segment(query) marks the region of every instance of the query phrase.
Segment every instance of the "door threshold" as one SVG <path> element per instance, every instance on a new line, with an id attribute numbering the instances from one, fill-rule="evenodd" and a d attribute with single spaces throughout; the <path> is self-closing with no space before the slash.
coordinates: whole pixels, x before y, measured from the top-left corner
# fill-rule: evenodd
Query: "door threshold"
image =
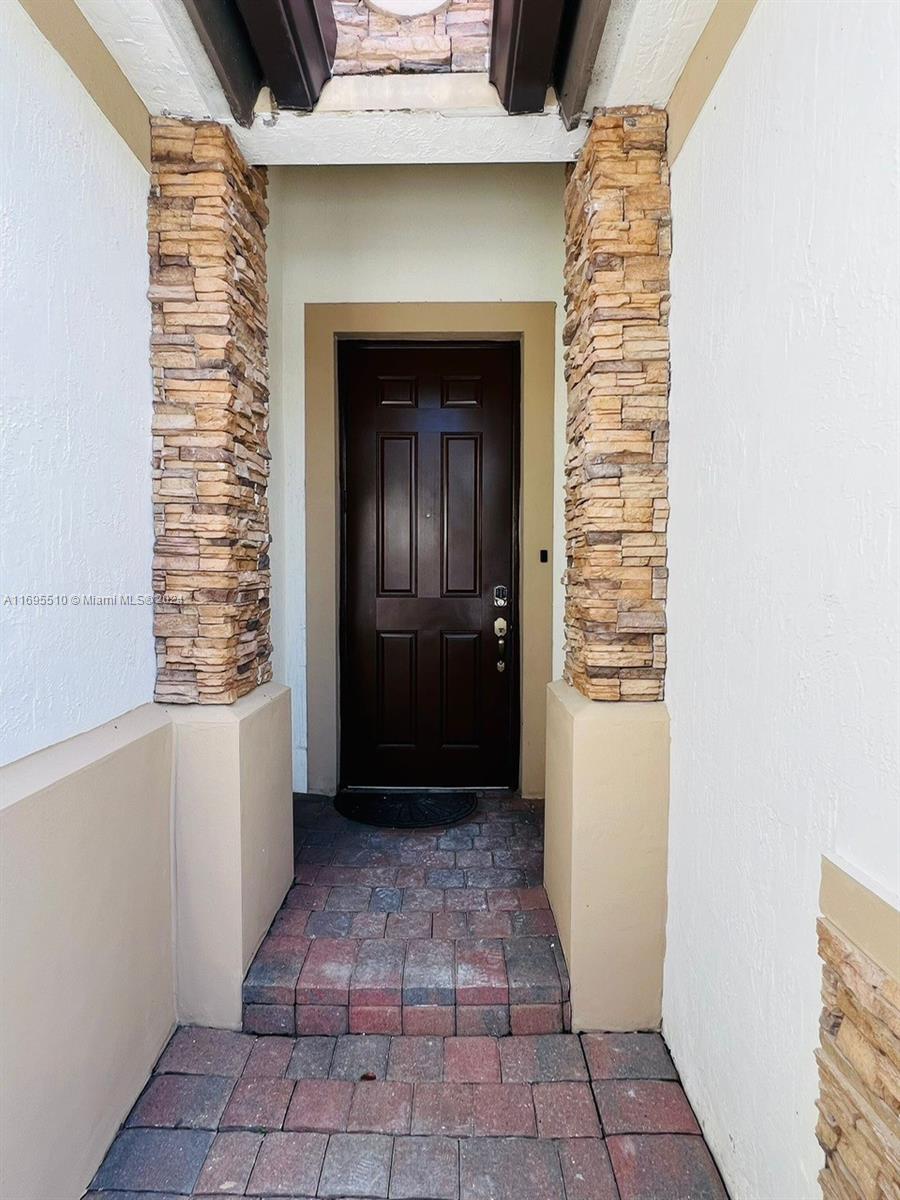
<path id="1" fill-rule="evenodd" d="M 433 794 L 466 792 L 471 793 L 496 792 L 504 792 L 515 793 L 518 789 L 503 785 L 470 785 L 448 786 L 414 785 L 346 785 L 339 788 L 339 793 L 389 793 L 393 794 L 402 793 L 426 793 Z"/>
<path id="2" fill-rule="evenodd" d="M 335 809 L 349 820 L 382 828 L 443 828 L 464 820 L 476 810 L 480 793 L 473 789 L 374 789 L 354 788 L 341 790 L 335 798 Z"/>

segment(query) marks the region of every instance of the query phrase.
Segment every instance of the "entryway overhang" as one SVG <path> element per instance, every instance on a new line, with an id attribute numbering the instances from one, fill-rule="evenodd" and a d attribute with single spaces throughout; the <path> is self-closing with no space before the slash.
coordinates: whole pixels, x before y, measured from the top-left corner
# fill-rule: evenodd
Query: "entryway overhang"
<path id="1" fill-rule="evenodd" d="M 505 56 L 510 69 L 498 74 L 502 56 L 494 52 L 490 72 L 392 73 L 335 76 L 328 81 L 320 68 L 326 39 L 318 39 L 316 72 L 309 71 L 309 103 L 297 107 L 256 82 L 271 84 L 252 48 L 237 54 L 232 20 L 214 49 L 208 27 L 196 28 L 182 0 L 77 0 L 78 6 L 151 115 L 175 115 L 194 120 L 214 120 L 229 128 L 248 164 L 285 165 L 572 162 L 584 146 L 590 114 L 597 108 L 630 104 L 665 105 L 716 4 L 716 0 L 617 0 L 546 5 L 562 11 L 560 32 L 550 37 L 541 21 L 545 0 L 498 7 L 497 38 L 525 37 L 515 54 Z M 37 22 L 52 32 L 58 28 L 56 0 L 21 0 Z M 220 8 L 236 13 L 232 0 L 192 0 L 192 7 L 208 14 Z M 253 6 L 280 11 L 318 8 L 311 0 L 279 0 L 278 4 Z M 291 54 L 312 53 L 308 38 L 291 40 Z M 221 80 L 226 61 L 230 62 L 227 86 Z M 527 103 L 514 99 L 527 91 Z"/>

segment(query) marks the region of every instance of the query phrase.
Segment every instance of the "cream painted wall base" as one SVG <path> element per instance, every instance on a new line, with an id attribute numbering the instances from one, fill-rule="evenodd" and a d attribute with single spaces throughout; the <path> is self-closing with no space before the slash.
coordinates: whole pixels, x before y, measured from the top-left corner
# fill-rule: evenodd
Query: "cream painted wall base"
<path id="1" fill-rule="evenodd" d="M 590 701 L 559 680 L 548 687 L 545 834 L 545 881 L 571 975 L 572 1030 L 629 1030 L 658 1028 L 661 1018 L 662 971 L 665 942 L 669 749 L 669 716 L 663 703 L 603 703 Z"/>
<path id="2" fill-rule="evenodd" d="M 14 1200 L 79 1200 L 117 1128 L 142 1087 L 175 1022 L 172 938 L 171 815 L 172 727 L 167 715 L 148 703 L 100 727 L 22 759 L 0 771 L 3 807 L 0 817 L 0 1155 L 0 1196 Z"/>
<path id="3" fill-rule="evenodd" d="M 121 1121 L 137 1096 L 176 1021 L 239 1027 L 242 978 L 292 879 L 291 705 L 288 688 L 268 684 L 229 707 L 143 705 L 106 724 L 0 769 L 0 1197 L 17 1200 L 75 1200 L 82 1195 Z"/>
<path id="4" fill-rule="evenodd" d="M 270 683 L 229 706 L 165 706 L 175 728 L 174 824 L 175 835 L 177 1008 L 179 1022 L 238 1028 L 241 1022 L 241 981 L 293 878 L 290 690 Z"/>

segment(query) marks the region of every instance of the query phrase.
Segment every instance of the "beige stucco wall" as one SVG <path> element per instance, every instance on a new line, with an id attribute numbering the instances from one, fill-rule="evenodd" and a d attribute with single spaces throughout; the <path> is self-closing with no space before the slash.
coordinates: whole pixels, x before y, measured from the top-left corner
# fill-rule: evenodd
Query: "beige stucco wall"
<path id="1" fill-rule="evenodd" d="M 821 874 L 819 900 L 821 914 L 836 926 L 871 959 L 900 983 L 900 910 L 856 879 L 847 871 L 824 855 L 821 861 Z"/>
<path id="2" fill-rule="evenodd" d="M 5 1200 L 78 1200 L 136 1096 L 176 1021 L 239 1027 L 242 978 L 292 879 L 292 807 L 290 749 L 290 692 L 269 684 L 230 706 L 142 706 L 105 725 L 10 764 L 0 772 L 0 1196 Z"/>
<path id="3" fill-rule="evenodd" d="M 669 745 L 668 715 L 664 703 L 594 703 L 561 681 L 548 687 L 545 849 L 545 882 L 571 975 L 572 1029 L 632 1030 L 657 1028 L 660 1024 L 665 937 Z"/>
<path id="4" fill-rule="evenodd" d="M 115 1131 L 143 1083 L 176 1019 L 172 946 L 171 799 L 172 733 L 169 718 L 149 703 L 110 723 L 12 764 L 0 772 L 4 808 L 0 818 L 0 1193 L 10 1200 L 74 1200 L 82 1194 Z"/>
<path id="5" fill-rule="evenodd" d="M 175 728 L 176 749 L 174 791 L 176 876 L 177 880 L 176 941 L 178 1021 L 238 1028 L 241 1022 L 241 981 L 253 955 L 289 887 L 293 876 L 290 740 L 290 691 L 280 685 L 268 684 L 229 706 L 165 706 Z"/>

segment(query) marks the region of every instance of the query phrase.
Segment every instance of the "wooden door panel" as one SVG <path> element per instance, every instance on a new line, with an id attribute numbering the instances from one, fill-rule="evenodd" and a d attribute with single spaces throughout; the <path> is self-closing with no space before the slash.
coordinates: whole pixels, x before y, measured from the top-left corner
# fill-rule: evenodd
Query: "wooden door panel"
<path id="1" fill-rule="evenodd" d="M 377 632 L 376 659 L 377 663 L 376 690 L 378 745 L 383 748 L 415 747 L 416 741 L 417 683 L 417 636 L 414 631 L 394 632 Z"/>
<path id="2" fill-rule="evenodd" d="M 377 515 L 378 595 L 399 595 L 412 596 L 416 595 L 417 532 L 416 509 L 417 443 L 416 434 L 378 434 Z"/>
<path id="3" fill-rule="evenodd" d="M 378 380 L 378 404 L 383 407 L 398 407 L 415 408 L 417 403 L 416 382 L 415 377 L 402 377 L 380 376 Z"/>
<path id="4" fill-rule="evenodd" d="M 481 743 L 481 686 L 482 660 L 480 631 L 452 631 L 442 630 L 441 635 L 441 748 L 479 749 Z"/>
<path id="5" fill-rule="evenodd" d="M 480 594 L 480 574 L 482 558 L 481 535 L 481 495 L 482 459 L 481 434 L 442 434 L 441 473 L 442 517 L 441 525 L 442 559 L 442 596 L 476 596 Z"/>
<path id="6" fill-rule="evenodd" d="M 518 398 L 518 346 L 510 345 L 343 343 L 339 350 L 342 478 L 341 781 L 343 786 L 515 786 L 518 766 L 518 652 L 516 554 Z M 499 614 L 509 622 L 504 670 L 497 670 L 498 646 L 493 623 Z M 509 603 L 497 609 L 492 592 L 499 584 L 507 589 Z"/>

